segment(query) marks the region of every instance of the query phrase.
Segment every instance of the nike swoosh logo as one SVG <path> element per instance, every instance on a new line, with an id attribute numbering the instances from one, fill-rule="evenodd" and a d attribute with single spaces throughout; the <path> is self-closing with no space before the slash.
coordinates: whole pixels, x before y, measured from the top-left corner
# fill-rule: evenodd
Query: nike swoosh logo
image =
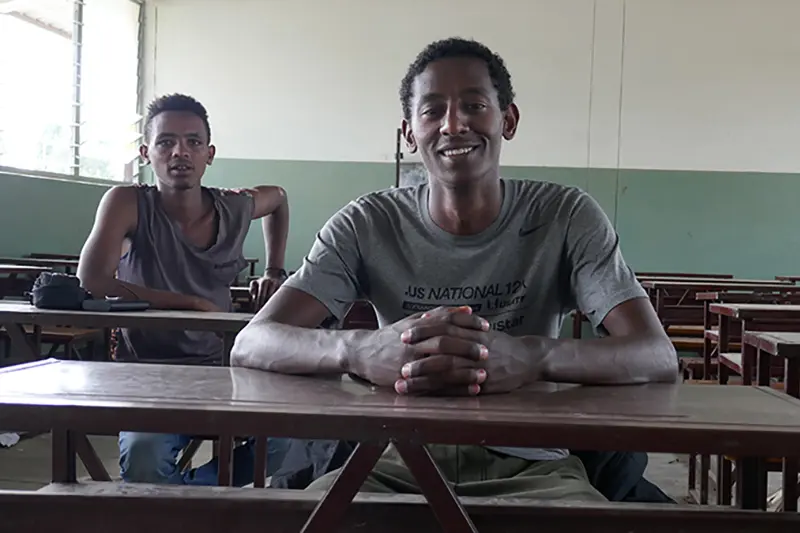
<path id="1" fill-rule="evenodd" d="M 546 224 L 547 223 L 543 223 L 529 228 L 520 228 L 519 232 L 519 236 L 524 237 L 532 233 L 545 226 Z"/>

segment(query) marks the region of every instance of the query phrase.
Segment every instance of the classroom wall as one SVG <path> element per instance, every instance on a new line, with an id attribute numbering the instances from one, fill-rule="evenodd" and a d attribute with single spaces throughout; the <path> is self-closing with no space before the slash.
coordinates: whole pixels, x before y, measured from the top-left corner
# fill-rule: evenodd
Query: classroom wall
<path id="1" fill-rule="evenodd" d="M 0 172 L 0 257 L 17 257 L 33 252 L 78 253 L 92 226 L 97 204 L 108 187 L 103 185 L 83 184 L 66 181 L 25 176 Z"/>
<path id="2" fill-rule="evenodd" d="M 800 34 L 791 27 L 800 17 L 800 2 L 788 0 L 497 0 L 490 9 L 476 0 L 408 0 L 402 3 L 367 0 L 154 0 L 147 9 L 145 96 L 178 91 L 194 94 L 209 108 L 218 158 L 206 177 L 209 184 L 232 186 L 277 183 L 288 189 L 292 214 L 287 264 L 291 269 L 300 262 L 321 223 L 352 197 L 393 184 L 394 133 L 401 115 L 396 90 L 408 64 L 425 43 L 452 35 L 478 38 L 502 55 L 510 68 L 523 116 L 518 137 L 503 149 L 504 176 L 543 179 L 582 186 L 599 201 L 619 230 L 626 259 L 638 270 L 726 271 L 742 276 L 768 276 L 800 270 L 794 199 L 800 197 L 800 149 Z M 248 255 L 264 256 L 260 229 L 255 225 L 246 245 Z"/>

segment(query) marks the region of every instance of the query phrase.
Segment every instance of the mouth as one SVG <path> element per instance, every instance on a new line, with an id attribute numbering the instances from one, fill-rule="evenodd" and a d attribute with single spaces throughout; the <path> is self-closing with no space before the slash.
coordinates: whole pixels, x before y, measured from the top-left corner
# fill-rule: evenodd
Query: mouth
<path id="1" fill-rule="evenodd" d="M 169 171 L 175 173 L 186 173 L 191 171 L 192 167 L 189 165 L 181 164 L 177 164 L 179 165 L 174 165 L 169 167 Z"/>
<path id="2" fill-rule="evenodd" d="M 439 154 L 447 158 L 455 159 L 466 156 L 477 148 L 478 147 L 474 146 L 469 147 L 449 148 L 439 151 Z"/>

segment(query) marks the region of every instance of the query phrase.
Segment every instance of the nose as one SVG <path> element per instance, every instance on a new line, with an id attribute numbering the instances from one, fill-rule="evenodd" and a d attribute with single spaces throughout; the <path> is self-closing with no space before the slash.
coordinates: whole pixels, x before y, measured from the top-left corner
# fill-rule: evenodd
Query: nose
<path id="1" fill-rule="evenodd" d="M 457 105 L 450 105 L 442 118 L 440 129 L 440 134 L 451 136 L 460 135 L 468 131 L 468 127 L 466 118 Z"/>
<path id="2" fill-rule="evenodd" d="M 172 148 L 172 154 L 171 154 L 173 158 L 188 159 L 190 150 L 187 139 L 179 139 L 175 143 Z"/>

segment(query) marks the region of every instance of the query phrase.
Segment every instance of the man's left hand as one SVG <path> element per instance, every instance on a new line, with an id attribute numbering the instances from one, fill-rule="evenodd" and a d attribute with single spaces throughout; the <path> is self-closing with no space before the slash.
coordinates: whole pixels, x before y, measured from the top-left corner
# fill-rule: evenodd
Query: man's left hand
<path id="1" fill-rule="evenodd" d="M 272 273 L 268 273 L 260 278 L 251 282 L 250 287 L 250 293 L 251 299 L 254 305 L 254 311 L 258 311 L 266 302 L 278 289 L 287 278 L 284 276 Z"/>
<path id="2" fill-rule="evenodd" d="M 430 353 L 425 357 L 404 365 L 401 372 L 406 384 L 406 393 L 438 393 L 454 391 L 467 391 L 471 394 L 508 392 L 540 379 L 548 344 L 547 339 L 530 337 L 522 338 L 495 331 L 476 331 L 443 323 L 411 328 L 407 342 L 414 344 L 429 344 L 432 348 Z M 438 351 L 436 339 L 445 335 L 458 337 L 485 345 L 488 350 L 488 358 L 481 361 L 472 361 Z"/>

